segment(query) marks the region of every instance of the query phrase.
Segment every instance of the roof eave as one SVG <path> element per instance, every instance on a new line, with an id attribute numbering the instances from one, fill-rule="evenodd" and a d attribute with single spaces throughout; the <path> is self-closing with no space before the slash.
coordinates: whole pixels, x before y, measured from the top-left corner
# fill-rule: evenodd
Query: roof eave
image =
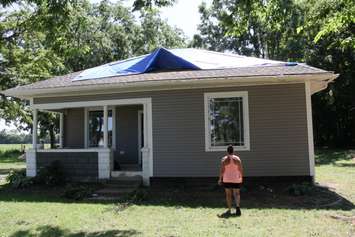
<path id="1" fill-rule="evenodd" d="M 323 73 L 302 74 L 288 75 L 256 76 L 230 77 L 198 78 L 193 79 L 189 78 L 170 80 L 157 80 L 134 82 L 119 83 L 97 84 L 75 86 L 59 87 L 21 90 L 14 88 L 0 92 L 1 93 L 7 96 L 29 100 L 35 97 L 66 95 L 74 93 L 94 93 L 98 91 L 116 90 L 114 92 L 121 92 L 145 91 L 173 89 L 195 88 L 213 86 L 228 86 L 232 85 L 241 86 L 266 84 L 276 84 L 299 83 L 309 80 L 312 81 L 320 81 L 328 83 L 334 80 L 338 75 L 331 72 L 327 72 Z"/>

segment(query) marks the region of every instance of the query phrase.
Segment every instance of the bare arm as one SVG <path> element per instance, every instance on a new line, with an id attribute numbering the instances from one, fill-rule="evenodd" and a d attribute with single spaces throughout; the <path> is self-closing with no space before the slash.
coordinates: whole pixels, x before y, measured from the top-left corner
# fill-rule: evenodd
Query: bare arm
<path id="1" fill-rule="evenodd" d="M 221 184 L 223 179 L 221 178 L 223 178 L 224 170 L 225 170 L 224 165 L 223 158 L 222 160 L 220 170 L 219 178 L 218 183 Z"/>
<path id="2" fill-rule="evenodd" d="M 242 164 L 241 160 L 239 160 L 240 164 L 239 162 L 240 166 L 240 169 L 242 177 L 244 177 L 244 173 Z"/>

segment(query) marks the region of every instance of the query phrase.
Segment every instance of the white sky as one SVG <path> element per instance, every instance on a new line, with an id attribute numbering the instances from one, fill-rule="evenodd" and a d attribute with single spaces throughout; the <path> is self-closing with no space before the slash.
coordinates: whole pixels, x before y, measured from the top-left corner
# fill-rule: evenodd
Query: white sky
<path id="1" fill-rule="evenodd" d="M 198 10 L 199 5 L 203 2 L 205 2 L 209 5 L 213 0 L 177 0 L 174 6 L 169 7 L 165 7 L 161 9 L 161 14 L 162 18 L 167 20 L 170 25 L 176 26 L 184 31 L 187 36 L 191 39 L 194 34 L 198 32 L 197 27 L 200 21 L 200 16 Z"/>
<path id="2" fill-rule="evenodd" d="M 17 128 L 13 125 L 11 123 L 10 125 L 6 125 L 4 120 L 2 119 L 0 119 L 0 130 L 6 129 L 7 130 L 12 130 Z"/>
<path id="3" fill-rule="evenodd" d="M 186 35 L 191 40 L 194 34 L 198 33 L 197 27 L 200 21 L 200 16 L 198 12 L 198 6 L 203 2 L 205 2 L 209 5 L 213 0 L 176 0 L 176 2 L 173 6 L 161 8 L 161 17 L 167 20 L 170 25 L 175 26 L 183 30 Z M 7 129 L 5 130 L 16 129 L 16 127 L 12 125 L 5 125 L 4 120 L 0 118 L 0 130 Z M 127 6 L 131 6 L 133 1 L 131 0 L 125 0 Z M 93 2 L 100 2 L 100 0 L 90 0 Z"/>

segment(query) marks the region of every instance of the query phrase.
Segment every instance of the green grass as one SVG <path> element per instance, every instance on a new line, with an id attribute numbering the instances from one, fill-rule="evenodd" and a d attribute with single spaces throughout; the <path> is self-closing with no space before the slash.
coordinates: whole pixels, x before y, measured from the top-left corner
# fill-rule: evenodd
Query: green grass
<path id="1" fill-rule="evenodd" d="M 0 144 L 0 175 L 4 175 L 8 173 L 10 169 L 21 169 L 25 168 L 25 160 L 20 156 L 22 155 L 20 151 L 22 145 L 18 144 Z M 29 145 L 25 145 L 26 148 L 31 146 Z"/>
<path id="2" fill-rule="evenodd" d="M 92 202 L 88 201 L 72 202 L 60 197 L 63 192 L 62 188 L 45 189 L 36 187 L 26 190 L 12 190 L 4 185 L 0 186 L 0 236 L 71 236 L 210 236 L 352 236 L 355 232 L 355 214 L 353 209 L 355 180 L 354 160 L 346 151 L 322 151 L 317 153 L 316 179 L 320 184 L 329 186 L 331 189 L 321 188 L 313 188 L 309 195 L 297 197 L 288 195 L 285 185 L 271 185 L 272 192 L 263 190 L 258 187 L 247 187 L 247 191 L 242 194 L 242 217 L 236 218 L 222 219 L 216 216 L 224 211 L 224 201 L 223 190 L 217 188 L 197 191 L 180 185 L 171 186 L 164 189 L 155 188 L 139 191 L 144 198 L 129 199 L 118 202 Z"/>

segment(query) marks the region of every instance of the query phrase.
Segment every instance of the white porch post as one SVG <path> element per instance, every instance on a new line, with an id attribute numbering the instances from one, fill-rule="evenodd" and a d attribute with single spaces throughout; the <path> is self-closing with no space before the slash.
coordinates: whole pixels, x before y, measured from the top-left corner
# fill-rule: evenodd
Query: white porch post
<path id="1" fill-rule="evenodd" d="M 60 130 L 59 133 L 59 148 L 63 148 L 63 137 L 64 133 L 63 135 L 64 127 L 63 129 L 64 123 L 64 114 L 62 113 L 60 113 L 59 129 Z"/>
<path id="2" fill-rule="evenodd" d="M 37 148 L 37 126 L 38 120 L 37 122 L 38 111 L 37 109 L 33 109 L 33 120 L 32 137 L 32 147 L 35 151 Z"/>
<path id="3" fill-rule="evenodd" d="M 86 106 L 84 109 L 84 147 L 87 148 L 89 147 L 88 142 L 89 144 L 88 133 L 89 126 L 88 123 L 89 123 L 88 118 L 88 109 Z"/>
<path id="4" fill-rule="evenodd" d="M 27 150 L 26 153 L 26 176 L 28 177 L 32 177 L 36 176 L 36 160 L 37 140 L 37 126 L 38 120 L 37 122 L 38 111 L 37 109 L 33 109 L 33 119 L 32 138 L 32 149 Z"/>
<path id="5" fill-rule="evenodd" d="M 110 169 L 111 161 L 111 151 L 108 147 L 108 105 L 104 105 L 103 108 L 104 122 L 103 120 L 104 137 L 103 135 L 104 145 L 104 149 L 100 149 L 98 153 L 98 166 L 99 170 L 98 171 L 99 179 L 108 179 L 110 178 L 110 174 L 111 168 Z"/>
<path id="6" fill-rule="evenodd" d="M 108 106 L 106 105 L 104 105 L 104 119 L 103 123 L 104 135 L 104 148 L 108 148 Z"/>
<path id="7" fill-rule="evenodd" d="M 145 186 L 149 186 L 150 184 L 150 167 L 149 156 L 150 148 L 148 142 L 148 135 L 147 131 L 148 125 L 147 121 L 148 117 L 148 106 L 145 102 L 143 105 L 143 111 L 144 117 L 143 115 L 144 122 L 143 120 L 144 134 L 144 142 L 143 146 L 145 146 L 141 149 L 142 155 L 142 169 L 143 183 Z"/>

